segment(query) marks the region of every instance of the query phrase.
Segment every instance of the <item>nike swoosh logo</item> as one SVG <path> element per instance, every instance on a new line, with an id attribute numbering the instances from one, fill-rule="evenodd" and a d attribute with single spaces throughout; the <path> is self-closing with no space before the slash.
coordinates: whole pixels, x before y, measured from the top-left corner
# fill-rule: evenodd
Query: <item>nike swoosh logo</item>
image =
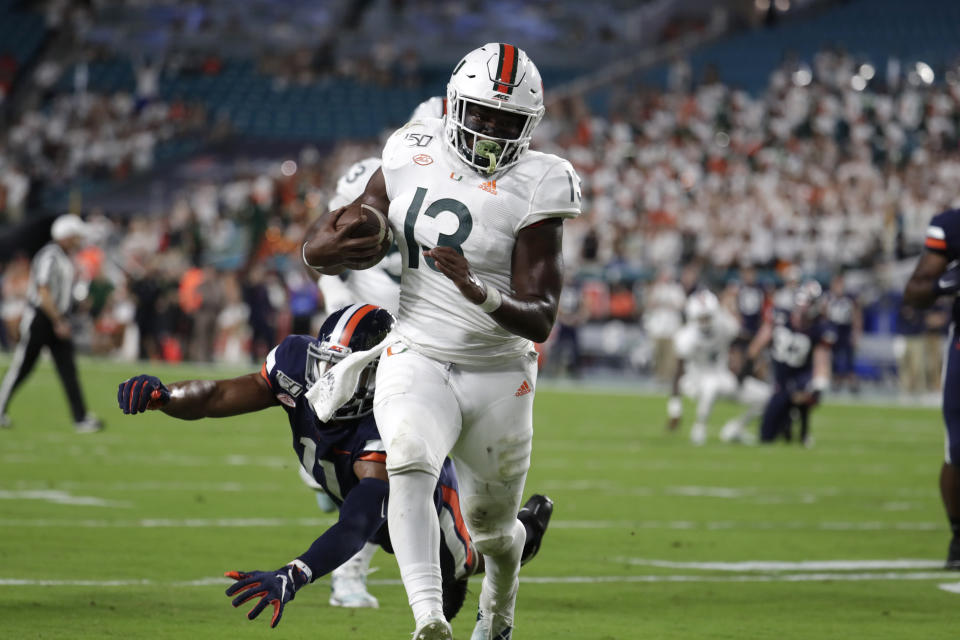
<path id="1" fill-rule="evenodd" d="M 280 577 L 282 584 L 280 599 L 282 603 L 285 598 L 285 593 L 287 586 L 287 577 L 282 575 Z"/>
<path id="2" fill-rule="evenodd" d="M 385 509 L 386 509 L 385 502 L 386 502 L 386 498 L 385 497 L 382 501 L 381 506 L 381 516 L 382 518 L 387 517 Z"/>

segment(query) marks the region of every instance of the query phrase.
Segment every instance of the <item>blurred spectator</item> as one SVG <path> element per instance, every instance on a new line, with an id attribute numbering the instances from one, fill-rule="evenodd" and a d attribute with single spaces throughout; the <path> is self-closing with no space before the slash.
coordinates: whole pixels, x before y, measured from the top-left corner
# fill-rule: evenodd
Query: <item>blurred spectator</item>
<path id="1" fill-rule="evenodd" d="M 683 287 L 668 270 L 661 270 L 645 295 L 644 326 L 647 334 L 654 344 L 653 360 L 655 365 L 655 376 L 662 382 L 669 382 L 674 374 L 676 363 L 673 346 L 673 336 L 682 325 L 682 312 L 686 297 Z"/>

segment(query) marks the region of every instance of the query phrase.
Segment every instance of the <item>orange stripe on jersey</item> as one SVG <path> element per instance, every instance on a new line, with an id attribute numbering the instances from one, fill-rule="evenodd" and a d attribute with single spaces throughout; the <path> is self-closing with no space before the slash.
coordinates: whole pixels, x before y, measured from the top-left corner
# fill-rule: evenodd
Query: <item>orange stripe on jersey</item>
<path id="1" fill-rule="evenodd" d="M 454 516 L 456 530 L 465 543 L 467 555 L 467 564 L 472 566 L 473 562 L 473 550 L 470 536 L 462 516 L 459 503 L 459 496 L 451 487 L 441 486 L 442 496 L 444 502 L 450 506 Z"/>
<path id="2" fill-rule="evenodd" d="M 342 346 L 346 347 L 348 346 L 353 333 L 360 320 L 373 310 L 377 308 L 375 305 L 370 305 L 368 304 L 358 309 L 350 319 L 343 330 L 339 341 Z"/>
<path id="3" fill-rule="evenodd" d="M 516 48 L 512 45 L 506 44 L 502 44 L 501 49 L 500 72 L 498 78 L 501 84 L 497 85 L 496 90 L 502 93 L 509 93 L 513 90 L 511 86 L 515 78 L 516 68 Z"/>
<path id="4" fill-rule="evenodd" d="M 266 366 L 266 363 L 264 363 L 260 372 L 261 377 L 267 382 L 268 386 L 272 389 L 272 385 L 270 381 Z"/>
<path id="5" fill-rule="evenodd" d="M 357 458 L 357 460 L 375 462 L 384 463 L 385 465 L 386 459 L 386 454 L 381 452 L 371 452 L 361 456 Z"/>
<path id="6" fill-rule="evenodd" d="M 947 250 L 947 244 L 945 240 L 927 237 L 924 245 L 928 248 L 940 250 Z"/>

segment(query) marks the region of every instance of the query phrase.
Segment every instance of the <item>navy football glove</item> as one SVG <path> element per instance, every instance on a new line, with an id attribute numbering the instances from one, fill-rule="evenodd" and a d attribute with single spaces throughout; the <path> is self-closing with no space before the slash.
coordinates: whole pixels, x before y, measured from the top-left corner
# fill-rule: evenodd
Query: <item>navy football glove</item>
<path id="1" fill-rule="evenodd" d="M 135 414 L 149 410 L 158 409 L 166 405 L 170 400 L 170 392 L 157 377 L 141 374 L 125 381 L 118 386 L 118 404 L 125 414 Z"/>
<path id="2" fill-rule="evenodd" d="M 957 293 L 960 289 L 960 260 L 955 260 L 947 265 L 946 270 L 942 273 L 934 287 L 935 295 L 947 295 Z"/>
<path id="3" fill-rule="evenodd" d="M 270 624 L 271 628 L 276 627 L 280 622 L 285 604 L 294 599 L 295 592 L 309 581 L 305 572 L 293 564 L 289 564 L 280 569 L 268 572 L 257 571 L 249 572 L 229 571 L 224 575 L 237 581 L 224 591 L 228 597 L 236 595 L 232 602 L 235 608 L 258 596 L 260 600 L 247 614 L 248 619 L 253 620 L 271 603 L 275 608 Z"/>

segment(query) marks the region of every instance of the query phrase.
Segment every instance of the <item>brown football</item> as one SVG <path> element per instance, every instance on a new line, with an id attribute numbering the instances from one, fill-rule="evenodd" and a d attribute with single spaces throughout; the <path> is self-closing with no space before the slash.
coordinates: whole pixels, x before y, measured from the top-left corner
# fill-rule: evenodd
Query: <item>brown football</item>
<path id="1" fill-rule="evenodd" d="M 377 235 L 380 239 L 379 251 L 376 256 L 369 261 L 360 265 L 351 265 L 351 268 L 360 270 L 369 268 L 380 262 L 389 250 L 393 240 L 393 234 L 386 216 L 375 208 L 365 204 L 351 203 L 337 220 L 336 225 L 337 231 L 358 221 L 354 229 L 350 230 L 349 237 L 356 238 Z"/>

